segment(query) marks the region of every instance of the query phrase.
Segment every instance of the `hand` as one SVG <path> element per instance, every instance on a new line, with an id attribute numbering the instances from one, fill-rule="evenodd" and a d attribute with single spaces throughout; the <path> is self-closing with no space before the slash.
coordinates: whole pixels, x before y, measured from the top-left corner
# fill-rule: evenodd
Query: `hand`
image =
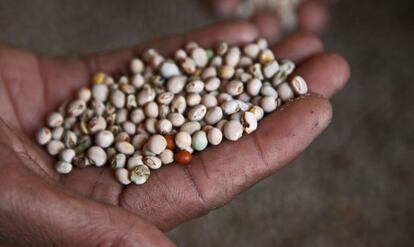
<path id="1" fill-rule="evenodd" d="M 298 6 L 296 12 L 298 20 L 298 30 L 307 31 L 318 33 L 326 26 L 329 18 L 329 10 L 332 0 L 303 0 Z M 257 25 L 267 39 L 275 39 L 277 34 L 281 32 L 282 28 L 279 15 L 278 15 L 277 11 L 270 9 L 258 10 L 250 19 L 250 21 Z M 222 16 L 232 16 L 242 0 L 204 0 L 210 8 L 212 8 L 214 12 Z"/>
<path id="2" fill-rule="evenodd" d="M 205 46 L 210 46 L 222 39 L 234 44 L 253 41 L 259 34 L 257 27 L 248 22 L 232 22 L 214 26 L 190 33 L 166 38 L 140 45 L 132 49 L 127 49 L 80 58 L 50 58 L 4 46 L 0 46 L 0 168 L 0 242 L 7 245 L 34 246 L 175 246 L 172 242 L 162 233 L 190 219 L 206 213 L 227 203 L 238 194 L 288 164 L 316 138 L 329 124 L 331 117 L 331 107 L 327 99 L 344 86 L 349 76 L 349 66 L 340 56 L 323 52 L 322 44 L 313 34 L 297 33 L 272 47 L 278 59 L 288 58 L 300 65 L 295 73 L 302 75 L 306 79 L 313 94 L 293 101 L 284 107 L 284 111 L 278 111 L 267 116 L 261 123 L 257 131 L 235 143 L 225 142 L 217 147 L 212 147 L 196 155 L 189 166 L 168 165 L 153 174 L 147 183 L 141 186 L 121 186 L 114 178 L 110 167 L 75 169 L 70 175 L 60 176 L 54 172 L 52 159 L 33 141 L 35 131 L 43 125 L 45 114 L 56 108 L 61 101 L 72 96 L 74 90 L 87 84 L 92 74 L 97 71 L 115 72 L 126 67 L 134 53 L 138 53 L 149 47 L 153 47 L 167 54 L 188 41 L 196 41 Z"/>

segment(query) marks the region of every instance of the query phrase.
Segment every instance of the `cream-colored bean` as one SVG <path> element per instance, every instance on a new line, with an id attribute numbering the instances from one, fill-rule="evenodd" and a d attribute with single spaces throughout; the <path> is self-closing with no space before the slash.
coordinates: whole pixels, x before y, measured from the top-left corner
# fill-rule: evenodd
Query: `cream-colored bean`
<path id="1" fill-rule="evenodd" d="M 119 168 L 115 170 L 115 176 L 118 182 L 122 184 L 123 185 L 128 185 L 132 182 L 131 181 L 129 177 L 129 171 L 127 169 L 123 168 Z"/>
<path id="2" fill-rule="evenodd" d="M 130 175 L 130 179 L 133 183 L 138 185 L 143 184 L 147 181 L 150 175 L 150 169 L 145 165 L 140 165 L 131 170 Z"/>
<path id="3" fill-rule="evenodd" d="M 146 116 L 146 117 L 150 118 L 154 118 L 158 117 L 159 112 L 159 108 L 157 103 L 153 102 L 149 102 L 145 104 L 144 108 L 144 112 Z"/>
<path id="4" fill-rule="evenodd" d="M 292 89 L 289 85 L 288 83 L 282 83 L 277 87 L 277 91 L 280 98 L 283 102 L 285 102 L 293 98 L 294 97 L 294 93 Z"/>
<path id="5" fill-rule="evenodd" d="M 96 146 L 93 146 L 87 150 L 87 156 L 92 163 L 92 164 L 99 167 L 105 165 L 107 158 L 106 152 L 100 147 Z"/>
<path id="6" fill-rule="evenodd" d="M 207 111 L 204 121 L 208 124 L 213 125 L 220 121 L 223 117 L 223 110 L 218 106 L 211 108 Z"/>
<path id="7" fill-rule="evenodd" d="M 223 131 L 224 137 L 229 140 L 231 141 L 235 141 L 239 140 L 242 136 L 243 132 L 243 127 L 241 123 L 232 119 L 224 124 Z"/>
<path id="8" fill-rule="evenodd" d="M 132 111 L 131 110 L 130 117 L 129 115 L 131 121 L 136 124 L 138 124 L 144 121 L 145 117 L 145 113 L 144 113 L 143 109 L 139 108 L 137 108 Z"/>
<path id="9" fill-rule="evenodd" d="M 172 102 L 171 103 L 171 112 L 176 113 L 180 113 L 181 115 L 185 111 L 187 106 L 186 99 L 182 96 L 176 96 Z"/>
<path id="10" fill-rule="evenodd" d="M 186 51 L 182 49 L 179 49 L 175 51 L 174 57 L 176 61 L 179 61 L 184 59 L 188 56 L 187 55 Z"/>
<path id="11" fill-rule="evenodd" d="M 132 143 L 136 150 L 140 150 L 147 141 L 148 139 L 148 135 L 144 134 L 139 134 L 135 135 L 132 139 Z"/>
<path id="12" fill-rule="evenodd" d="M 143 156 L 139 154 L 135 154 L 133 155 L 128 159 L 127 163 L 127 167 L 129 170 L 133 169 L 138 166 L 144 164 L 143 160 Z"/>
<path id="13" fill-rule="evenodd" d="M 272 96 L 264 96 L 266 97 L 262 97 L 260 104 L 260 105 L 264 111 L 264 112 L 268 113 L 273 111 L 276 110 L 277 106 L 276 98 Z"/>
<path id="14" fill-rule="evenodd" d="M 55 140 L 61 140 L 63 136 L 64 132 L 64 128 L 61 126 L 57 126 L 59 127 L 55 127 L 52 131 L 52 138 Z"/>
<path id="15" fill-rule="evenodd" d="M 183 131 L 189 133 L 191 135 L 195 132 L 201 129 L 201 124 L 197 121 L 188 121 L 190 122 L 186 122 L 180 127 L 179 131 Z"/>
<path id="16" fill-rule="evenodd" d="M 275 58 L 273 52 L 269 49 L 264 49 L 260 54 L 258 59 L 261 64 L 266 64 L 274 60 L 275 60 Z"/>
<path id="17" fill-rule="evenodd" d="M 253 64 L 253 60 L 251 58 L 246 56 L 242 56 L 240 59 L 238 66 L 239 66 L 243 68 L 250 66 Z"/>
<path id="18" fill-rule="evenodd" d="M 259 38 L 256 42 L 257 45 L 259 46 L 260 50 L 264 50 L 268 48 L 268 44 L 267 40 L 263 38 Z"/>
<path id="19" fill-rule="evenodd" d="M 207 53 L 206 53 L 205 49 L 197 47 L 197 48 L 192 49 L 190 53 L 192 58 L 197 66 L 198 67 L 204 67 L 207 65 L 208 61 Z"/>
<path id="20" fill-rule="evenodd" d="M 191 107 L 197 105 L 201 103 L 201 95 L 197 93 L 190 93 L 186 95 L 186 98 L 187 106 Z"/>
<path id="21" fill-rule="evenodd" d="M 69 148 L 73 148 L 76 144 L 77 146 L 78 140 L 77 135 L 72 131 L 67 130 L 63 135 L 62 141 L 63 141 L 65 147 Z"/>
<path id="22" fill-rule="evenodd" d="M 232 114 L 231 113 L 230 120 L 235 120 L 240 122 L 241 118 L 241 112 L 237 112 Z"/>
<path id="23" fill-rule="evenodd" d="M 133 136 L 136 132 L 136 125 L 133 123 L 129 121 L 127 121 L 122 124 L 122 129 L 131 136 Z"/>
<path id="24" fill-rule="evenodd" d="M 50 114 L 47 119 L 47 123 L 49 127 L 54 128 L 62 125 L 64 121 L 63 115 L 62 114 L 58 112 L 53 112 L 55 113 Z"/>
<path id="25" fill-rule="evenodd" d="M 201 151 L 205 149 L 206 148 L 208 144 L 208 140 L 207 137 L 206 132 L 202 130 L 195 132 L 192 136 L 192 148 L 197 151 Z"/>
<path id="26" fill-rule="evenodd" d="M 270 83 L 266 82 L 267 83 L 264 83 L 260 91 L 261 95 L 264 96 L 271 96 L 277 98 L 278 96 L 277 92 L 272 86 Z"/>
<path id="27" fill-rule="evenodd" d="M 168 105 L 172 102 L 174 98 L 174 94 L 170 92 L 165 92 L 158 95 L 157 100 L 157 102 L 161 104 Z"/>
<path id="28" fill-rule="evenodd" d="M 55 166 L 56 171 L 60 174 L 69 174 L 72 170 L 73 168 L 72 164 L 69 163 L 64 161 L 58 161 Z"/>
<path id="29" fill-rule="evenodd" d="M 215 77 L 210 77 L 212 78 L 207 79 L 205 83 L 205 90 L 210 92 L 212 91 L 216 91 L 220 86 L 221 82 L 219 78 Z"/>
<path id="30" fill-rule="evenodd" d="M 47 151 L 50 155 L 54 156 L 59 154 L 64 148 L 64 144 L 60 141 L 54 140 L 52 140 L 47 143 Z"/>
<path id="31" fill-rule="evenodd" d="M 243 112 L 240 119 L 246 133 L 249 134 L 256 130 L 258 125 L 256 116 L 253 113 L 249 112 Z"/>
<path id="32" fill-rule="evenodd" d="M 135 58 L 131 60 L 130 65 L 130 70 L 135 74 L 139 74 L 143 72 L 144 68 L 145 67 L 143 62 L 142 60 L 138 58 Z"/>
<path id="33" fill-rule="evenodd" d="M 161 153 L 160 153 L 159 157 L 163 165 L 164 164 L 170 164 L 174 162 L 174 154 L 172 150 L 167 149 L 165 150 Z"/>
<path id="34" fill-rule="evenodd" d="M 211 145 L 216 145 L 220 144 L 223 138 L 223 136 L 222 131 L 218 128 L 212 128 L 208 130 L 207 135 L 208 140 Z"/>
<path id="35" fill-rule="evenodd" d="M 280 71 L 284 71 L 287 75 L 290 75 L 294 70 L 296 66 L 295 65 L 292 61 L 288 60 L 282 60 L 280 67 Z"/>
<path id="36" fill-rule="evenodd" d="M 95 135 L 95 142 L 99 147 L 106 148 L 112 145 L 113 141 L 114 141 L 114 137 L 113 133 L 107 130 L 103 130 L 99 132 Z"/>
<path id="37" fill-rule="evenodd" d="M 118 152 L 123 153 L 127 155 L 131 155 L 133 154 L 135 150 L 134 146 L 130 143 L 126 141 L 115 142 L 115 147 Z"/>
<path id="38" fill-rule="evenodd" d="M 117 169 L 125 167 L 127 157 L 126 155 L 122 153 L 119 153 L 112 157 L 111 162 L 111 168 L 113 169 Z"/>
<path id="39" fill-rule="evenodd" d="M 97 84 L 99 85 L 94 85 L 92 88 L 92 97 L 96 100 L 102 102 L 106 101 L 108 96 L 109 90 L 108 86 L 103 84 Z"/>
<path id="40" fill-rule="evenodd" d="M 278 71 L 279 69 L 279 65 L 276 59 L 265 64 L 263 68 L 263 73 L 265 77 L 269 79 L 273 77 Z"/>
<path id="41" fill-rule="evenodd" d="M 157 134 L 156 135 L 152 135 L 148 140 L 148 150 L 157 155 L 164 151 L 165 150 L 167 146 L 167 142 L 165 138 L 161 135 Z"/>
<path id="42" fill-rule="evenodd" d="M 184 76 L 175 76 L 177 77 L 173 77 L 168 80 L 166 86 L 168 91 L 174 94 L 176 94 L 180 93 L 184 89 L 186 81 L 186 77 Z"/>
<path id="43" fill-rule="evenodd" d="M 262 81 L 256 78 L 253 78 L 247 82 L 246 89 L 248 94 L 252 96 L 257 96 L 260 92 L 260 90 L 263 84 L 262 85 Z"/>
<path id="44" fill-rule="evenodd" d="M 159 108 L 159 113 L 158 117 L 159 119 L 163 119 L 167 118 L 167 116 L 170 112 L 170 107 L 167 105 L 160 105 Z"/>
<path id="45" fill-rule="evenodd" d="M 218 74 L 221 79 L 227 80 L 231 78 L 235 74 L 235 70 L 234 67 L 228 65 L 224 65 L 220 67 L 219 68 Z"/>
<path id="46" fill-rule="evenodd" d="M 137 100 L 138 105 L 142 106 L 149 102 L 153 101 L 155 99 L 156 95 L 155 91 L 154 90 L 150 85 L 146 84 L 145 83 L 141 90 L 137 95 Z"/>
<path id="47" fill-rule="evenodd" d="M 201 104 L 205 105 L 208 109 L 209 108 L 217 106 L 218 103 L 217 98 L 214 94 L 209 93 L 202 96 Z"/>
<path id="48" fill-rule="evenodd" d="M 117 142 L 124 141 L 129 142 L 131 138 L 130 137 L 128 133 L 124 132 L 120 132 L 116 134 L 115 139 L 114 141 Z"/>
<path id="49" fill-rule="evenodd" d="M 189 109 L 188 114 L 187 116 L 190 121 L 200 121 L 205 117 L 207 110 L 206 106 L 202 105 L 197 105 Z"/>
<path id="50" fill-rule="evenodd" d="M 185 120 L 184 116 L 182 114 L 174 112 L 172 112 L 167 115 L 167 119 L 171 121 L 172 125 L 175 127 L 179 127 L 184 124 Z"/>
<path id="51" fill-rule="evenodd" d="M 207 80 L 207 79 L 216 77 L 217 75 L 217 71 L 215 67 L 208 67 L 204 69 L 201 75 L 201 79 L 203 80 Z"/>
<path id="52" fill-rule="evenodd" d="M 187 74 L 191 74 L 195 73 L 196 69 L 196 64 L 192 58 L 187 57 L 180 61 L 180 65 L 183 71 L 184 70 Z"/>
<path id="53" fill-rule="evenodd" d="M 71 129 L 73 127 L 77 120 L 76 117 L 68 117 L 66 118 L 65 119 L 63 125 L 64 128 L 67 129 Z"/>
<path id="54" fill-rule="evenodd" d="M 179 76 L 180 75 L 180 71 L 178 67 L 173 60 L 166 60 L 160 67 L 160 72 L 163 77 L 168 79 L 175 76 Z"/>
<path id="55" fill-rule="evenodd" d="M 59 154 L 59 156 L 60 160 L 70 163 L 71 163 L 76 154 L 74 150 L 72 149 L 63 149 Z"/>
<path id="56" fill-rule="evenodd" d="M 254 44 L 249 44 L 245 46 L 243 50 L 244 54 L 248 56 L 253 59 L 256 59 L 260 51 L 260 47 L 256 44 L 252 43 Z"/>
<path id="57" fill-rule="evenodd" d="M 102 130 L 106 129 L 107 123 L 106 125 L 106 120 L 101 116 L 97 117 L 95 117 L 90 120 L 88 124 L 88 129 L 90 133 L 94 134 Z"/>
<path id="58" fill-rule="evenodd" d="M 188 133 L 183 131 L 179 131 L 175 136 L 175 143 L 178 148 L 183 149 L 188 148 L 186 147 L 191 147 L 192 139 L 191 140 L 191 135 Z"/>
<path id="59" fill-rule="evenodd" d="M 298 76 L 296 76 L 291 80 L 290 85 L 294 92 L 298 95 L 303 95 L 307 93 L 308 91 L 307 83 L 306 82 L 303 78 L 304 77 Z"/>
<path id="60" fill-rule="evenodd" d="M 186 86 L 185 87 L 187 93 L 197 93 L 197 94 L 201 93 L 204 89 L 204 83 L 200 80 L 196 80 L 188 82 Z"/>
<path id="61" fill-rule="evenodd" d="M 255 116 L 258 121 L 262 119 L 264 115 L 264 110 L 259 106 L 256 105 L 252 106 L 249 110 L 249 112 L 252 112 Z"/>
<path id="62" fill-rule="evenodd" d="M 262 67 L 261 66 L 259 63 L 256 63 L 248 67 L 248 72 L 255 78 L 260 79 L 258 80 L 263 80 L 264 78 L 262 71 Z"/>
<path id="63" fill-rule="evenodd" d="M 145 82 L 145 81 L 144 77 L 140 74 L 135 74 L 132 78 L 132 85 L 137 89 L 141 89 Z"/>
<path id="64" fill-rule="evenodd" d="M 159 169 L 162 165 L 162 161 L 157 157 L 155 156 L 145 156 L 143 159 L 144 164 L 150 168 L 156 170 L 154 169 Z"/>
<path id="65" fill-rule="evenodd" d="M 231 100 L 224 102 L 221 106 L 225 114 L 230 115 L 240 110 L 239 106 L 238 101 L 234 100 Z"/>
<path id="66" fill-rule="evenodd" d="M 147 131 L 148 132 L 154 134 L 152 133 L 156 133 L 156 125 L 157 119 L 155 118 L 147 118 L 145 121 L 145 128 Z"/>
<path id="67" fill-rule="evenodd" d="M 223 93 L 225 92 L 221 93 L 217 96 L 218 104 L 220 104 L 220 105 L 227 101 L 228 101 L 232 100 L 232 96 L 227 93 Z"/>
<path id="68" fill-rule="evenodd" d="M 234 96 L 240 95 L 244 90 L 244 86 L 242 82 L 237 80 L 234 80 L 227 83 L 226 82 L 225 88 L 226 92 L 231 95 Z"/>
<path id="69" fill-rule="evenodd" d="M 230 66 L 232 67 L 236 67 L 240 60 L 240 57 L 241 53 L 239 48 L 237 47 L 231 47 L 227 53 L 225 57 L 225 63 Z"/>
<path id="70" fill-rule="evenodd" d="M 52 134 L 50 130 L 50 129 L 44 127 L 44 128 L 39 129 L 36 135 L 37 141 L 40 145 L 46 145 L 52 138 Z"/>
<path id="71" fill-rule="evenodd" d="M 126 98 L 124 93 L 120 90 L 115 90 L 111 92 L 110 97 L 110 101 L 113 106 L 117 108 L 123 108 L 125 106 Z"/>
<path id="72" fill-rule="evenodd" d="M 224 119 L 220 121 L 216 124 L 216 126 L 219 130 L 223 131 L 224 125 L 229 121 L 225 119 Z"/>
<path id="73" fill-rule="evenodd" d="M 170 133 L 172 130 L 173 126 L 171 122 L 167 119 L 161 119 L 156 122 L 156 128 L 158 132 L 159 133 L 163 134 Z"/>
<path id="74" fill-rule="evenodd" d="M 77 97 L 78 95 L 78 98 L 86 102 L 88 102 L 92 97 L 92 93 L 90 89 L 85 87 L 86 88 L 81 88 L 78 92 Z"/>
<path id="75" fill-rule="evenodd" d="M 251 97 L 250 95 L 246 93 L 243 93 L 237 97 L 239 100 L 246 102 L 250 102 L 251 98 Z"/>
<path id="76" fill-rule="evenodd" d="M 223 58 L 220 56 L 216 56 L 212 58 L 210 64 L 212 66 L 213 66 L 217 68 L 222 66 L 223 64 Z"/>

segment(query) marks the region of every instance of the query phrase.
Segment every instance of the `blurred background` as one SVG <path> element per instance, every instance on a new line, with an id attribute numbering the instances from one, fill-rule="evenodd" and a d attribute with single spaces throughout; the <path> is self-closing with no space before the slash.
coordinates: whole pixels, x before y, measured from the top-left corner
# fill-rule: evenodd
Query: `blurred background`
<path id="1" fill-rule="evenodd" d="M 328 29 L 321 35 L 327 50 L 340 53 L 350 62 L 352 75 L 349 85 L 333 99 L 334 118 L 331 126 L 294 164 L 258 184 L 228 205 L 196 220 L 187 223 L 170 232 L 169 236 L 180 246 L 343 246 L 351 247 L 368 246 L 414 246 L 414 81 L 412 76 L 414 64 L 414 2 L 410 0 L 391 1 L 363 0 L 356 1 L 338 0 L 332 10 L 332 19 Z M 1 0 L 0 5 L 0 42 L 53 55 L 76 55 L 133 45 L 141 41 L 168 34 L 187 31 L 218 21 L 198 1 L 186 0 L 117 1 L 103 0 Z"/>

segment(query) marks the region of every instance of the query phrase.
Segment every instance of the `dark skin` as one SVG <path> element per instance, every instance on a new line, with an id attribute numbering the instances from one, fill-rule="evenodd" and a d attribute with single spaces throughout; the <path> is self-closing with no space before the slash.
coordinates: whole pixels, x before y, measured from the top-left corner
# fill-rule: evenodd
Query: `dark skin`
<path id="1" fill-rule="evenodd" d="M 225 40 L 232 44 L 243 44 L 254 40 L 263 32 L 250 22 L 237 22 L 220 24 L 187 34 L 168 37 L 132 48 L 80 58 L 51 58 L 4 46 L 0 46 L 0 168 L 0 243 L 6 246 L 175 246 L 163 232 L 171 229 L 184 222 L 222 206 L 246 189 L 288 164 L 304 150 L 330 123 L 332 111 L 328 99 L 344 86 L 349 76 L 349 68 L 345 60 L 337 55 L 323 52 L 323 46 L 317 37 L 308 33 L 297 33 L 272 46 L 278 59 L 289 58 L 299 64 L 295 73 L 303 76 L 308 82 L 311 94 L 287 104 L 283 110 L 268 115 L 261 122 L 257 131 L 233 143 L 225 141 L 219 147 L 212 147 L 195 155 L 189 166 L 169 165 L 152 174 L 148 182 L 141 186 L 122 186 L 114 178 L 110 168 L 96 168 L 76 169 L 68 176 L 60 176 L 54 172 L 52 159 L 34 141 L 34 132 L 44 124 L 44 116 L 58 106 L 61 101 L 73 96 L 74 90 L 86 85 L 95 71 L 105 71 L 111 73 L 125 69 L 132 56 L 152 46 L 167 55 L 188 41 L 196 41 L 205 47 L 212 46 L 220 40 Z"/>

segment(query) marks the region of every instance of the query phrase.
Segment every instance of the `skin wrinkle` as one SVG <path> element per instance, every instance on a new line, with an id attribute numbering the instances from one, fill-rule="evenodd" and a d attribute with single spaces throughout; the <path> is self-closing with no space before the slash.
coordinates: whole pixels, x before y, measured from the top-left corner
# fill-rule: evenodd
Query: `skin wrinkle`
<path id="1" fill-rule="evenodd" d="M 258 155 L 262 164 L 265 166 L 265 170 L 269 172 L 266 172 L 266 176 L 271 173 L 272 169 L 271 170 L 271 166 L 267 160 L 265 159 L 263 150 L 261 146 L 260 145 L 257 134 L 253 134 L 252 137 L 254 146 L 257 152 L 254 153 L 258 153 Z"/>
<path id="2" fill-rule="evenodd" d="M 33 55 L 33 56 L 35 59 L 36 66 L 37 68 L 37 72 L 39 75 L 41 82 L 38 84 L 41 84 L 42 88 L 41 92 L 42 92 L 44 108 L 46 109 L 47 105 L 47 99 L 49 96 L 49 84 L 47 78 L 44 73 L 44 70 L 41 64 L 39 55 Z"/>
<path id="3" fill-rule="evenodd" d="M 198 211 L 207 211 L 210 207 L 209 208 L 210 203 L 206 200 L 198 185 L 196 180 L 194 177 L 194 175 L 191 170 L 191 166 L 185 166 L 183 169 L 184 173 L 191 188 L 192 188 L 196 199 L 199 203 L 201 210 Z M 204 162 L 201 158 L 200 161 L 201 165 L 205 166 Z"/>

